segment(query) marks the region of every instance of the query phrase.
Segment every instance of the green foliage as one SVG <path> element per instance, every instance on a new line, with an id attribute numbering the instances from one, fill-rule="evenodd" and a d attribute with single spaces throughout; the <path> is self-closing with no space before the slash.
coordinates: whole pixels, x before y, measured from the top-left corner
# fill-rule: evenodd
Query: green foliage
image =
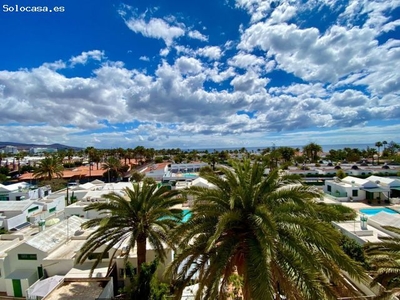
<path id="1" fill-rule="evenodd" d="M 73 168 L 77 166 L 73 163 L 64 163 L 63 166 L 65 168 Z"/>
<path id="2" fill-rule="evenodd" d="M 342 235 L 342 239 L 340 241 L 340 246 L 346 254 L 354 260 L 359 262 L 363 264 L 366 268 L 367 266 L 366 260 L 365 256 L 363 246 L 362 246 L 354 240 L 344 235 Z"/>
<path id="3" fill-rule="evenodd" d="M 39 186 L 45 186 L 49 185 L 51 188 L 52 192 L 59 191 L 57 190 L 65 189 L 67 185 L 67 181 L 63 179 L 59 178 L 54 178 L 50 180 L 43 180 L 39 182 Z"/>
<path id="4" fill-rule="evenodd" d="M 347 206 L 338 204 L 331 204 L 319 203 L 319 208 L 322 212 L 321 214 L 319 211 L 319 217 L 324 220 L 328 222 L 335 221 L 349 221 L 354 220 L 357 216 L 357 212 L 353 209 Z M 326 218 L 327 215 L 330 218 Z"/>
<path id="5" fill-rule="evenodd" d="M 284 162 L 286 162 L 286 163 L 291 161 L 295 154 L 295 152 L 294 148 L 290 147 L 281 147 L 277 149 L 279 150 L 280 155 Z"/>
<path id="6" fill-rule="evenodd" d="M 20 167 L 19 171 L 21 174 L 26 173 L 28 173 L 34 171 L 35 168 L 29 165 L 23 165 L 25 166 Z"/>
<path id="7" fill-rule="evenodd" d="M 228 296 L 230 299 L 237 300 L 241 300 L 242 298 L 242 293 L 241 291 L 243 287 L 243 278 L 236 272 L 234 272 L 229 278 L 230 292 L 228 292 Z"/>
<path id="8" fill-rule="evenodd" d="M 2 174 L 8 176 L 10 171 L 9 168 L 2 166 L 0 166 L 0 174 Z"/>
<path id="9" fill-rule="evenodd" d="M 145 176 L 145 174 L 143 173 L 138 172 L 137 170 L 133 170 L 131 173 L 131 180 L 135 182 L 139 182 L 142 181 Z"/>
<path id="10" fill-rule="evenodd" d="M 123 292 L 126 299 L 137 300 L 165 300 L 169 292 L 169 286 L 164 283 L 160 283 L 157 278 L 156 272 L 158 267 L 159 261 L 157 259 L 150 263 L 144 263 L 141 268 L 141 272 L 139 274 L 130 276 L 130 284 L 126 286 Z M 133 274 L 131 263 L 127 262 L 126 267 L 131 269 L 131 274 Z"/>
<path id="11" fill-rule="evenodd" d="M 155 158 L 155 162 L 156 164 L 164 162 L 163 161 L 163 157 L 161 156 L 156 156 Z"/>
<path id="12" fill-rule="evenodd" d="M 154 178 L 149 177 L 145 177 L 143 180 L 143 182 L 149 185 L 156 184 L 156 182 Z"/>
<path id="13" fill-rule="evenodd" d="M 101 212 L 100 217 L 86 221 L 82 226 L 84 228 L 95 228 L 86 241 L 82 248 L 77 258 L 78 263 L 84 263 L 91 254 L 97 251 L 100 246 L 105 245 L 102 253 L 107 254 L 116 245 L 120 245 L 125 242 L 126 247 L 125 260 L 135 247 L 137 251 L 137 264 L 139 271 L 141 265 L 146 262 L 147 253 L 146 250 L 146 243 L 150 244 L 157 256 L 162 262 L 166 257 L 167 253 L 164 244 L 172 246 L 169 238 L 169 234 L 182 218 L 182 209 L 175 209 L 176 205 L 183 203 L 183 199 L 177 198 L 179 191 L 171 190 L 164 186 L 159 188 L 155 185 L 132 183 L 132 187 L 123 189 L 124 195 L 118 194 L 113 192 L 102 196 L 109 201 L 91 203 L 85 209 L 85 211 L 94 210 Z M 92 268 L 92 272 L 101 261 L 101 254 L 94 262 Z"/>
<path id="14" fill-rule="evenodd" d="M 207 174 L 212 173 L 214 172 L 212 168 L 213 167 L 208 166 L 204 166 L 200 168 L 199 172 L 199 176 L 203 177 L 204 176 Z"/>
<path id="15" fill-rule="evenodd" d="M 82 161 L 74 161 L 73 163 L 75 167 L 83 166 L 81 165 L 83 164 Z"/>
<path id="16" fill-rule="evenodd" d="M 340 169 L 336 172 L 336 176 L 341 179 L 345 178 L 347 175 L 344 170 Z"/>
<path id="17" fill-rule="evenodd" d="M 0 173 L 0 183 L 6 182 L 8 178 L 5 174 Z"/>
<path id="18" fill-rule="evenodd" d="M 51 180 L 54 178 L 62 178 L 63 174 L 63 170 L 64 168 L 62 164 L 62 160 L 56 155 L 50 155 L 41 160 L 38 164 L 38 166 L 33 173 L 35 178 L 41 178 L 45 180 Z"/>
<path id="19" fill-rule="evenodd" d="M 317 162 L 319 157 L 318 158 L 318 153 L 322 151 L 322 147 L 321 146 L 317 144 L 312 142 L 303 147 L 303 150 L 304 154 L 307 158 L 313 162 Z"/>
<path id="20" fill-rule="evenodd" d="M 242 163 L 233 160 L 232 165 L 233 169 L 220 168 L 223 178 L 209 172 L 205 177 L 216 188 L 191 187 L 187 193 L 195 198 L 190 219 L 176 228 L 171 238 L 181 248 L 168 270 L 177 289 L 176 294 L 179 300 L 179 292 L 193 279 L 191 274 L 199 274 L 199 299 L 219 299 L 221 290 L 226 290 L 229 285 L 229 280 L 235 266 L 243 282 L 242 290 L 244 299 L 273 299 L 278 291 L 289 299 L 337 299 L 331 289 L 331 282 L 346 289 L 346 283 L 341 275 L 340 269 L 347 271 L 356 279 L 365 277 L 363 268 L 344 253 L 338 244 L 342 235 L 331 225 L 331 221 L 345 218 L 341 213 L 342 208 L 319 204 L 315 201 L 321 194 L 314 188 L 304 186 L 299 181 L 279 176 L 278 169 L 264 176 L 265 165 L 246 160 Z M 185 271 L 191 269 L 190 275 Z"/>
<path id="21" fill-rule="evenodd" d="M 122 167 L 121 163 L 119 159 L 115 157 L 108 157 L 106 161 L 102 166 L 103 170 L 107 170 L 103 173 L 103 177 L 108 179 L 109 182 L 112 182 L 118 180 L 118 179 L 121 174 L 121 167 Z"/>
<path id="22" fill-rule="evenodd" d="M 368 243 L 364 245 L 367 261 L 374 277 L 371 285 L 374 286 L 378 284 L 382 285 L 385 289 L 382 294 L 374 299 L 393 299 L 392 296 L 398 296 L 400 288 L 400 267 L 399 263 L 400 259 L 400 239 L 391 237 L 380 237 L 381 242 L 373 243 Z"/>

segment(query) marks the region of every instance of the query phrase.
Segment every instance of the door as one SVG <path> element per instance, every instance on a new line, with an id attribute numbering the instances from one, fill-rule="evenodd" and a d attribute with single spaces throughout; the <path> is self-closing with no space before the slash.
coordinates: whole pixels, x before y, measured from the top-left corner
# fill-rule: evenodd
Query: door
<path id="1" fill-rule="evenodd" d="M 44 274 L 43 271 L 43 267 L 42 266 L 38 266 L 37 270 L 38 268 L 38 276 L 40 280 L 42 278 Z"/>
<path id="2" fill-rule="evenodd" d="M 14 297 L 22 297 L 22 290 L 21 283 L 19 279 L 12 279 L 13 290 L 14 292 Z"/>

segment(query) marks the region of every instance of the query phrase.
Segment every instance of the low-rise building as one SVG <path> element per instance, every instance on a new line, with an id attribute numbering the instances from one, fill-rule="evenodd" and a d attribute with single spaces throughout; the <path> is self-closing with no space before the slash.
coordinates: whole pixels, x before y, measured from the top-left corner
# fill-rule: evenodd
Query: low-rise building
<path id="1" fill-rule="evenodd" d="M 382 186 L 375 181 L 372 181 L 367 179 L 363 179 L 351 176 L 347 176 L 346 178 L 340 179 L 336 177 L 332 180 L 327 180 L 325 181 L 323 190 L 325 194 L 329 195 L 339 201 L 358 201 L 379 199 L 379 200 L 389 196 L 390 192 L 390 188 L 386 186 Z"/>

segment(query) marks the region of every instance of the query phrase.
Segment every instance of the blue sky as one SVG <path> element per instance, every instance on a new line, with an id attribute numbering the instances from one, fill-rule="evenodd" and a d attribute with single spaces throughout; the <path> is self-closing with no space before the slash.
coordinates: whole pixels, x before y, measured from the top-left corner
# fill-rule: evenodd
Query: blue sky
<path id="1" fill-rule="evenodd" d="M 321 0 L 296 1 L 246 0 L 195 0 L 107 1 L 47 0 L 3 0 L 0 10 L 0 125 L 0 141 L 35 143 L 60 143 L 72 146 L 106 148 L 146 146 L 157 148 L 197 148 L 279 146 L 304 145 L 310 142 L 321 144 L 373 144 L 378 141 L 400 141 L 400 0 L 384 1 L 351 0 L 347 1 Z M 48 6 L 52 12 L 21 12 L 36 6 Z M 64 12 L 54 12 L 55 6 L 64 8 Z"/>

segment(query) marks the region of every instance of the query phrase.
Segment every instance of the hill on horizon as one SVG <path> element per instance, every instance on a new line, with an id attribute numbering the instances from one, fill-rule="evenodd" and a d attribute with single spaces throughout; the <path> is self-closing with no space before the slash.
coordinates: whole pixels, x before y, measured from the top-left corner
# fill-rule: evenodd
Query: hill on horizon
<path id="1" fill-rule="evenodd" d="M 0 142 L 0 148 L 2 148 L 6 146 L 13 146 L 18 148 L 19 149 L 24 150 L 28 150 L 33 147 L 50 148 L 54 148 L 58 150 L 67 149 L 81 150 L 83 148 L 65 145 L 57 143 L 51 144 L 28 144 L 24 143 L 8 142 Z"/>

